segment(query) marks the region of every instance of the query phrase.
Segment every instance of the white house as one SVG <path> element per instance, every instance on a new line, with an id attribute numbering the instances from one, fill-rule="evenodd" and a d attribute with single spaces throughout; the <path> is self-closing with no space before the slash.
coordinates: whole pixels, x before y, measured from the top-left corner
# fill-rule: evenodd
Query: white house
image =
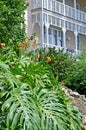
<path id="1" fill-rule="evenodd" d="M 29 4 L 29 7 L 27 8 L 25 18 L 26 18 L 27 30 L 28 35 L 30 35 L 34 32 L 36 32 L 39 39 L 40 46 L 47 46 L 59 48 L 59 47 L 72 52 L 75 52 L 84 48 L 86 48 L 86 0 L 28 0 Z"/>

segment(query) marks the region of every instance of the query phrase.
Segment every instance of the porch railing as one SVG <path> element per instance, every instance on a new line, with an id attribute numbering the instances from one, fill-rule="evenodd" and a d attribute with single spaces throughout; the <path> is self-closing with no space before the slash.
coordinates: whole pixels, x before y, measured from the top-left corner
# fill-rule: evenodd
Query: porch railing
<path id="1" fill-rule="evenodd" d="M 41 0 L 32 0 L 32 9 L 42 8 L 41 7 Z"/>
<path id="2" fill-rule="evenodd" d="M 80 10 L 76 9 L 75 8 L 64 4 L 55 0 L 43 0 L 43 8 L 50 11 L 60 14 L 66 17 L 72 18 L 79 21 L 86 23 L 86 13 Z M 33 6 L 32 7 L 33 9 L 40 8 L 41 8 L 41 0 L 33 0 L 33 4 L 32 2 Z"/>
<path id="3" fill-rule="evenodd" d="M 63 50 L 64 52 L 68 52 L 74 54 L 76 54 L 80 52 L 80 50 L 73 49 L 61 47 L 62 46 L 57 46 L 52 44 L 44 43 L 43 42 L 43 47 L 47 47 L 54 48 L 57 50 Z"/>

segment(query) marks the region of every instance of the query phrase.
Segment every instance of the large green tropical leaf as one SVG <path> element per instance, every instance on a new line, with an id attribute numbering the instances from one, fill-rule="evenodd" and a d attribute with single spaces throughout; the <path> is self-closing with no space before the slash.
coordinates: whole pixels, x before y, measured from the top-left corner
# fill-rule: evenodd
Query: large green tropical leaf
<path id="1" fill-rule="evenodd" d="M 50 70 L 47 67 L 47 71 L 42 65 L 38 63 L 34 63 L 34 65 L 32 62 L 27 64 L 27 62 L 22 66 L 19 62 L 19 65 L 17 64 L 18 69 L 21 68 L 21 73 L 14 73 L 14 70 L 10 71 L 10 69 L 7 65 L 7 68 L 2 62 L 0 66 L 1 68 L 0 75 L 3 74 L 4 80 L 1 76 L 0 91 L 0 99 L 1 103 L 0 114 L 0 120 L 2 117 L 3 121 L 0 121 L 0 125 L 2 130 L 72 130 L 70 129 L 77 130 L 83 130 L 81 122 L 81 116 L 78 110 L 72 105 L 70 101 L 63 92 L 59 89 L 55 80 L 51 74 Z M 18 78 L 18 74 L 20 74 L 22 78 L 22 80 Z M 23 75 L 23 73 L 25 69 L 25 73 Z"/>
<path id="2" fill-rule="evenodd" d="M 80 124 L 80 119 L 78 111 L 69 103 L 68 106 L 69 104 L 68 108 L 65 107 L 67 106 L 60 102 L 60 98 L 58 97 L 58 93 L 54 91 L 51 91 L 47 89 L 36 90 L 38 89 L 36 88 L 33 90 L 29 90 L 27 85 L 23 84 L 25 85 L 23 85 L 16 89 L 16 88 L 12 91 L 11 96 L 6 100 L 2 106 L 2 110 L 3 112 L 7 110 L 8 112 L 6 122 L 6 128 L 13 130 L 19 129 L 24 130 L 45 130 L 68 130 L 74 128 L 72 129 L 76 130 L 75 128 L 79 129 L 77 130 L 82 130 L 82 128 Z M 68 110 L 69 108 L 69 112 Z M 77 119 L 78 117 L 78 121 Z"/>

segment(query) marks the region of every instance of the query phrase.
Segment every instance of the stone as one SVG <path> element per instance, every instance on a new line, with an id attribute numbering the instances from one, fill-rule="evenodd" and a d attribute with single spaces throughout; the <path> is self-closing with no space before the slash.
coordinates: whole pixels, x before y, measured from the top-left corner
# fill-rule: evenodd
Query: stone
<path id="1" fill-rule="evenodd" d="M 84 129 L 86 130 L 86 125 L 84 125 Z"/>
<path id="2" fill-rule="evenodd" d="M 84 126 L 86 126 L 86 115 L 82 115 L 82 121 Z"/>
<path id="3" fill-rule="evenodd" d="M 86 101 L 85 95 L 80 95 L 80 97 L 81 99 Z"/>
<path id="4" fill-rule="evenodd" d="M 70 89 L 68 89 L 69 94 L 71 92 L 73 91 Z"/>
<path id="5" fill-rule="evenodd" d="M 76 97 L 79 98 L 80 96 L 81 95 L 77 92 L 70 91 L 70 96 Z"/>

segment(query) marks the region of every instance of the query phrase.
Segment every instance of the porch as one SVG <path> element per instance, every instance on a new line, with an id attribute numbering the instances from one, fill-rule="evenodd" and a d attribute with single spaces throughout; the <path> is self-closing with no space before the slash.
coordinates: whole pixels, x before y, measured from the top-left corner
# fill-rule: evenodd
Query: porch
<path id="1" fill-rule="evenodd" d="M 80 21 L 84 23 L 86 23 L 86 1 L 84 0 L 80 1 L 82 0 L 70 0 L 72 1 L 68 0 L 42 0 L 44 1 L 40 0 L 33 0 L 32 7 L 32 9 L 36 9 L 41 8 L 45 9 L 46 11 L 50 11 L 64 16 L 70 18 Z"/>

